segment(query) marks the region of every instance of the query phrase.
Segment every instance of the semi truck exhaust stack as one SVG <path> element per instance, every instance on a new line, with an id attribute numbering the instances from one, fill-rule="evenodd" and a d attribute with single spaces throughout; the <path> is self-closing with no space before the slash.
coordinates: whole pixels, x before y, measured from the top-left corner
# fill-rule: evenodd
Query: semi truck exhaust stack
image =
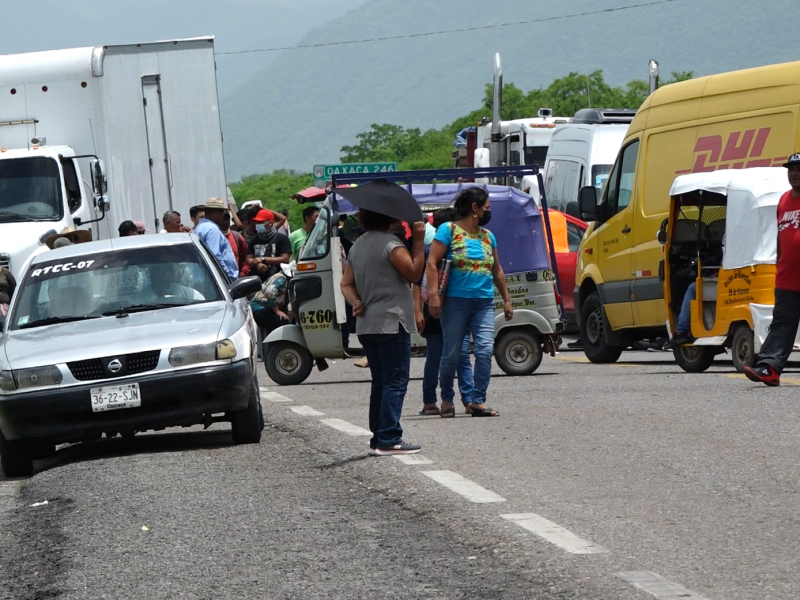
<path id="1" fill-rule="evenodd" d="M 493 99 L 492 110 L 491 145 L 491 156 L 493 165 L 499 165 L 501 152 L 500 144 L 502 137 L 501 125 L 502 101 L 503 77 L 501 54 L 497 52 L 494 57 Z"/>

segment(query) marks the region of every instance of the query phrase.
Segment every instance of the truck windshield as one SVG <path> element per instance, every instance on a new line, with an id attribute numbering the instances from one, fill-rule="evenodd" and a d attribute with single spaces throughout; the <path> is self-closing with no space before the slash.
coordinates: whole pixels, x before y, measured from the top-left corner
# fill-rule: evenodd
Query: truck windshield
<path id="1" fill-rule="evenodd" d="M 20 291 L 20 299 L 10 317 L 11 329 L 33 328 L 56 323 L 125 315 L 131 313 L 218 301 L 222 299 L 222 294 L 199 251 L 192 243 L 168 246 L 151 247 L 86 254 L 37 263 L 28 269 Z"/>
<path id="2" fill-rule="evenodd" d="M 59 167 L 54 159 L 43 157 L 0 160 L 0 223 L 7 222 L 38 221 L 59 220 L 63 215 Z"/>

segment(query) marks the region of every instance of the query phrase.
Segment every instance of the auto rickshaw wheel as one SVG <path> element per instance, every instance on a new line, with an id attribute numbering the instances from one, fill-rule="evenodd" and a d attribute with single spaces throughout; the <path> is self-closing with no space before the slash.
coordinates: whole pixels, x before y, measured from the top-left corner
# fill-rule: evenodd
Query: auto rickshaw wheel
<path id="1" fill-rule="evenodd" d="M 495 345 L 495 357 L 498 365 L 506 374 L 515 376 L 532 374 L 540 366 L 543 356 L 542 340 L 536 335 L 523 329 L 515 328 L 501 334 Z"/>
<path id="2" fill-rule="evenodd" d="M 711 365 L 716 354 L 716 348 L 705 346 L 682 346 L 673 350 L 674 357 L 678 365 L 685 371 L 691 373 L 700 373 L 706 371 Z"/>
<path id="3" fill-rule="evenodd" d="M 731 351 L 733 364 L 737 372 L 744 373 L 744 366 L 755 366 L 756 360 L 756 356 L 754 350 L 754 333 L 747 324 L 742 323 L 736 327 L 733 337 Z"/>
<path id="4" fill-rule="evenodd" d="M 587 299 L 582 308 L 580 315 L 580 327 L 584 353 L 592 363 L 615 363 L 621 355 L 623 348 L 612 346 L 608 343 L 606 333 L 605 312 L 598 292 L 593 292 Z"/>
<path id="5" fill-rule="evenodd" d="M 279 385 L 298 385 L 307 379 L 313 368 L 314 362 L 313 357 L 307 349 L 297 344 L 287 341 L 280 341 L 270 345 L 265 358 L 265 364 L 267 372 L 271 379 Z"/>

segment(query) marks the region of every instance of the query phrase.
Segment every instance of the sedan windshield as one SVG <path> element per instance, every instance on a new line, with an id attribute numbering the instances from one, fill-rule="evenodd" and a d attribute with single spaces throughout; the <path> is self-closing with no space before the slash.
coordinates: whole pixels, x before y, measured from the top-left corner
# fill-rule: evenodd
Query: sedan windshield
<path id="1" fill-rule="evenodd" d="M 54 159 L 43 157 L 0 160 L 0 223 L 60 219 L 62 214 L 62 203 L 59 167 Z"/>
<path id="2" fill-rule="evenodd" d="M 130 313 L 189 305 L 222 300 L 222 293 L 197 248 L 192 244 L 102 252 L 36 264 L 29 269 L 21 287 L 21 296 L 10 319 L 11 329 L 31 328 L 57 323 L 126 315 Z"/>

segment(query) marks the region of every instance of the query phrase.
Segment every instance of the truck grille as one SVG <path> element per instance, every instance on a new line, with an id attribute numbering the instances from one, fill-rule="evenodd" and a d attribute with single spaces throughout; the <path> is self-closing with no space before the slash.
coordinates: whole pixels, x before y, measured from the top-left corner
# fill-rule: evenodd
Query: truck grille
<path id="1" fill-rule="evenodd" d="M 75 379 L 79 381 L 88 381 L 133 375 L 154 370 L 158 363 L 161 350 L 155 350 L 125 355 L 125 363 L 127 367 L 115 373 L 107 373 L 104 366 L 115 357 L 89 359 L 67 363 L 68 368 Z"/>

